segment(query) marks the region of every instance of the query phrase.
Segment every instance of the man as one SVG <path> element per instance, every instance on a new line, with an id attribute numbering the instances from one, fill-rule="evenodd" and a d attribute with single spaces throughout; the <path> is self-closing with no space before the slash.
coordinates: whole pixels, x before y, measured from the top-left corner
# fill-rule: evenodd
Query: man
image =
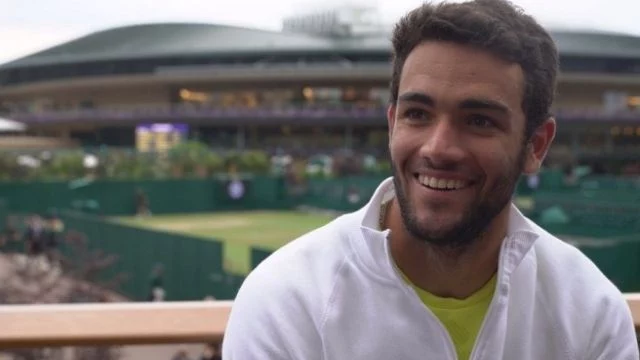
<path id="1" fill-rule="evenodd" d="M 480 360 L 530 360 L 639 359 L 631 312 L 620 292 L 580 251 L 556 238 L 523 216 L 510 202 L 519 176 L 537 172 L 555 135 L 556 123 L 550 113 L 558 68 L 558 53 L 550 36 L 534 20 L 502 0 L 479 0 L 465 3 L 420 6 L 398 22 L 393 34 L 393 68 L 388 121 L 393 177 L 381 184 L 367 205 L 293 241 L 262 262 L 245 281 L 234 303 L 223 345 L 224 360 L 274 359 L 325 360 L 393 359 L 414 360 L 467 359 Z"/>

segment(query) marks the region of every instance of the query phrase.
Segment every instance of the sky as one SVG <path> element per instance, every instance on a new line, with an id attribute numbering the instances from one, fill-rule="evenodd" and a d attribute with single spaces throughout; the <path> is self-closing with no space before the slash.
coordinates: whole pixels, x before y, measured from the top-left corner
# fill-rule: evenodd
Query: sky
<path id="1" fill-rule="evenodd" d="M 422 0 L 0 0 L 0 64 L 93 32 L 117 26 L 157 22 L 194 22 L 236 25 L 266 29 L 279 30 L 282 18 L 305 10 L 334 6 L 340 2 L 375 4 L 384 22 L 391 24 L 406 12 L 420 4 Z M 516 4 L 535 17 L 544 25 L 550 28 L 583 29 L 626 33 L 640 36 L 640 22 L 637 17 L 640 12 L 640 0 L 511 0 Z"/>

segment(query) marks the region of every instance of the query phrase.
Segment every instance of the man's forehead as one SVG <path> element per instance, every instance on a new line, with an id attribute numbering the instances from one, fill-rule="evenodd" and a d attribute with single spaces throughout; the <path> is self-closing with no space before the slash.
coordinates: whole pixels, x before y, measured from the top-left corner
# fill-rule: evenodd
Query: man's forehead
<path id="1" fill-rule="evenodd" d="M 440 42 L 431 42 L 422 44 L 412 51 L 406 62 L 401 75 L 399 87 L 399 94 L 410 92 L 424 92 L 436 101 L 440 98 L 446 98 L 451 101 L 473 98 L 484 98 L 511 104 L 520 104 L 524 93 L 524 76 L 519 65 L 503 61 L 490 53 L 467 46 Z"/>
<path id="2" fill-rule="evenodd" d="M 418 75 L 427 75 L 432 78 L 454 81 L 494 82 L 502 85 L 522 87 L 524 82 L 524 74 L 519 64 L 505 61 L 488 51 L 465 45 L 447 42 L 429 41 L 421 44 L 412 51 L 407 58 L 403 67 L 401 78 Z"/>

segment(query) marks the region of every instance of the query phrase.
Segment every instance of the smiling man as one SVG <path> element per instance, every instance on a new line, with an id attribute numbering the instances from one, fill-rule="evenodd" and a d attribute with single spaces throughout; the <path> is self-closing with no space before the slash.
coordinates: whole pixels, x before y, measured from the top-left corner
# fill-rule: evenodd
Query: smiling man
<path id="1" fill-rule="evenodd" d="M 550 35 L 532 19 L 502 0 L 479 0 L 465 3 L 424 4 L 400 20 L 393 33 L 392 99 L 387 113 L 393 176 L 381 184 L 366 206 L 304 236 L 277 251 L 250 274 L 238 294 L 231 313 L 223 347 L 224 360 L 274 359 L 325 360 L 359 359 L 448 360 L 542 360 L 637 360 L 639 356 L 631 314 L 620 292 L 581 252 L 551 235 L 522 215 L 510 201 L 519 176 L 537 172 L 555 135 L 556 123 L 550 113 L 558 68 L 558 54 Z"/>

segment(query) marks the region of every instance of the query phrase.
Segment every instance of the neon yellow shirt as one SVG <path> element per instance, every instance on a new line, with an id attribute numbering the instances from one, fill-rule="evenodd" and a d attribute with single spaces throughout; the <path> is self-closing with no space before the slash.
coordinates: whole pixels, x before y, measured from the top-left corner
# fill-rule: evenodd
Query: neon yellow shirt
<path id="1" fill-rule="evenodd" d="M 479 290 L 468 298 L 462 300 L 451 298 L 446 298 L 438 297 L 418 287 L 409 281 L 407 277 L 403 275 L 406 281 L 412 286 L 423 302 L 435 315 L 443 324 L 449 333 L 454 345 L 459 360 L 465 360 L 469 359 L 481 326 L 490 304 L 495 289 L 496 281 L 495 275 Z"/>

